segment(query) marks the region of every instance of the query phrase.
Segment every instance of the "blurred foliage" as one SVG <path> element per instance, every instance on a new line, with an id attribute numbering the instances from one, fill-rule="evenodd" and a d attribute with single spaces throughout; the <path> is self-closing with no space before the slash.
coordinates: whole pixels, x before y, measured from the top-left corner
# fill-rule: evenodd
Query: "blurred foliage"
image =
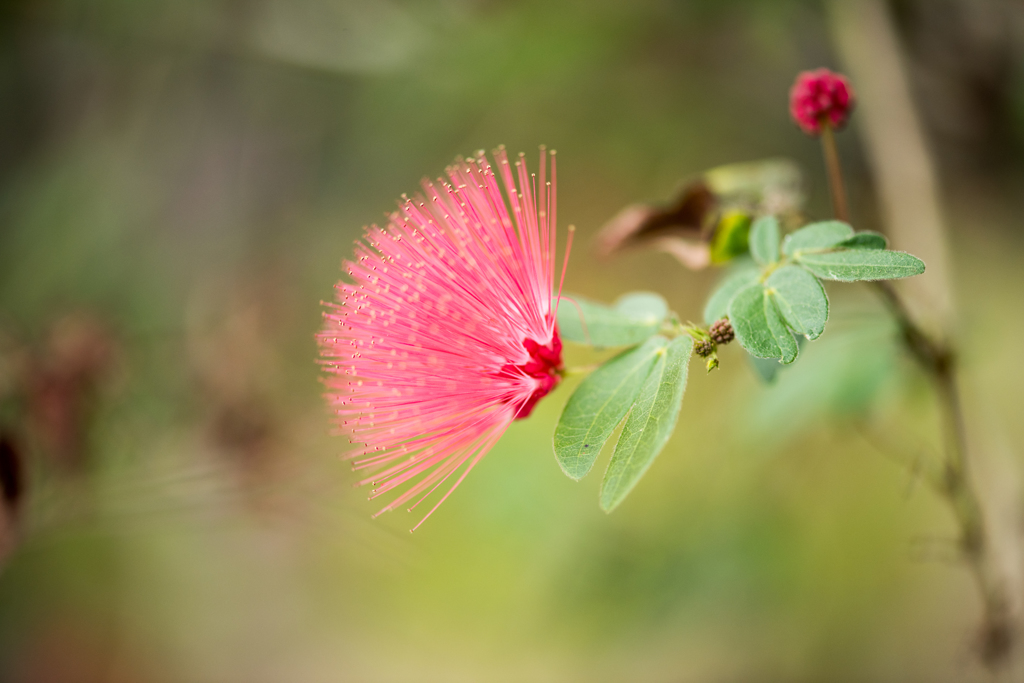
<path id="1" fill-rule="evenodd" d="M 23 460 L 24 494 L 11 516 L 17 543 L 0 578 L 0 679 L 13 681 L 894 680 L 982 680 L 968 665 L 974 597 L 966 572 L 950 564 L 916 560 L 915 538 L 951 539 L 951 522 L 926 494 L 906 494 L 906 472 L 879 455 L 878 441 L 913 454 L 933 448 L 934 414 L 916 375 L 898 352 L 878 305 L 867 295 L 830 293 L 835 317 L 799 363 L 763 387 L 736 349 L 723 352 L 721 371 L 691 377 L 679 430 L 629 499 L 610 517 L 594 506 L 599 480 L 568 481 L 552 454 L 551 433 L 569 391 L 558 390 L 512 430 L 415 537 L 399 512 L 376 521 L 339 454 L 345 440 L 329 436 L 314 360 L 320 307 L 360 231 L 457 154 L 502 144 L 529 152 L 542 143 L 559 150 L 560 221 L 579 228 L 565 288 L 606 302 L 631 289 L 658 290 L 682 316 L 697 319 L 716 275 L 686 271 L 668 256 L 635 252 L 601 265 L 586 248 L 604 222 L 627 204 L 671 196 L 682 180 L 721 164 L 784 156 L 803 168 L 809 218 L 828 217 L 819 150 L 787 121 L 786 92 L 798 69 L 836 64 L 818 1 L 583 2 L 248 0 L 13 0 L 0 6 L 0 431 Z M 935 15 L 941 12 L 1007 11 L 1008 2 L 894 2 L 943 164 L 964 308 L 965 386 L 979 447 L 1015 457 L 1021 452 L 1019 317 L 1010 315 L 1021 287 L 1021 154 L 1004 145 L 1000 165 L 963 162 L 997 119 L 1010 140 L 1024 139 L 1019 37 L 1008 21 L 991 39 Z M 841 139 L 857 230 L 880 229 L 855 121 Z M 843 310 L 878 322 L 844 335 Z M 958 35 L 955 69 L 933 43 Z M 574 348 L 570 363 L 583 365 L 608 355 Z"/>

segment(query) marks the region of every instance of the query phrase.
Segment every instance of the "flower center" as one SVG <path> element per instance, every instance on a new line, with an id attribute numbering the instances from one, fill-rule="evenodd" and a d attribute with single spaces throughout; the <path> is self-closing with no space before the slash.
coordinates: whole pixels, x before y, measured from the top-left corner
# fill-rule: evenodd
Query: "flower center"
<path id="1" fill-rule="evenodd" d="M 534 389 L 516 414 L 515 419 L 522 419 L 529 416 L 539 400 L 548 394 L 559 382 L 561 378 L 559 371 L 562 367 L 562 360 L 561 356 L 562 344 L 556 329 L 550 342 L 544 346 L 531 339 L 525 339 L 522 344 L 531 356 L 526 363 L 516 366 L 506 366 L 503 370 L 517 374 L 521 373 L 537 380 Z"/>

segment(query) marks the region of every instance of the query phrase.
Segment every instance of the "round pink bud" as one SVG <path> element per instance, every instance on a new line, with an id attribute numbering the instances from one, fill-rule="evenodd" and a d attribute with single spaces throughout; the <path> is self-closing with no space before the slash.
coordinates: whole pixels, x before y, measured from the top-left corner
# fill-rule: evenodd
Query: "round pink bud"
<path id="1" fill-rule="evenodd" d="M 827 121 L 832 128 L 837 129 L 844 125 L 854 105 L 854 95 L 847 79 L 842 75 L 823 68 L 812 71 L 804 71 L 798 75 L 790 91 L 790 114 L 804 132 L 810 135 L 820 135 L 822 122 Z"/>

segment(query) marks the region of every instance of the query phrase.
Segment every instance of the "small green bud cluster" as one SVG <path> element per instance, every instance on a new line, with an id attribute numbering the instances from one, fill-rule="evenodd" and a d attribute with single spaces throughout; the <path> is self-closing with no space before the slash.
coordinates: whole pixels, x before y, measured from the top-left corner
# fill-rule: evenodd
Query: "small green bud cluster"
<path id="1" fill-rule="evenodd" d="M 707 368 L 709 372 L 719 366 L 717 351 L 719 345 L 727 344 L 735 338 L 734 331 L 728 318 L 722 318 L 711 325 L 707 333 L 698 329 L 694 334 L 694 352 L 699 356 L 707 359 Z"/>

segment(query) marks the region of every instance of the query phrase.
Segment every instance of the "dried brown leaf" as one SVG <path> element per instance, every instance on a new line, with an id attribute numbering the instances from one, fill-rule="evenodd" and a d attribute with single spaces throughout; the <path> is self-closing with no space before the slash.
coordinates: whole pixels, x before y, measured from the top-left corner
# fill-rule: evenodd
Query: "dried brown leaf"
<path id="1" fill-rule="evenodd" d="M 701 262 L 700 247 L 708 238 L 710 220 L 716 206 L 716 199 L 703 181 L 695 181 L 686 185 L 672 204 L 665 206 L 634 204 L 627 206 L 606 223 L 600 231 L 597 240 L 597 250 L 600 255 L 607 256 L 632 246 L 649 246 L 677 255 L 684 254 L 680 259 L 686 265 Z"/>

